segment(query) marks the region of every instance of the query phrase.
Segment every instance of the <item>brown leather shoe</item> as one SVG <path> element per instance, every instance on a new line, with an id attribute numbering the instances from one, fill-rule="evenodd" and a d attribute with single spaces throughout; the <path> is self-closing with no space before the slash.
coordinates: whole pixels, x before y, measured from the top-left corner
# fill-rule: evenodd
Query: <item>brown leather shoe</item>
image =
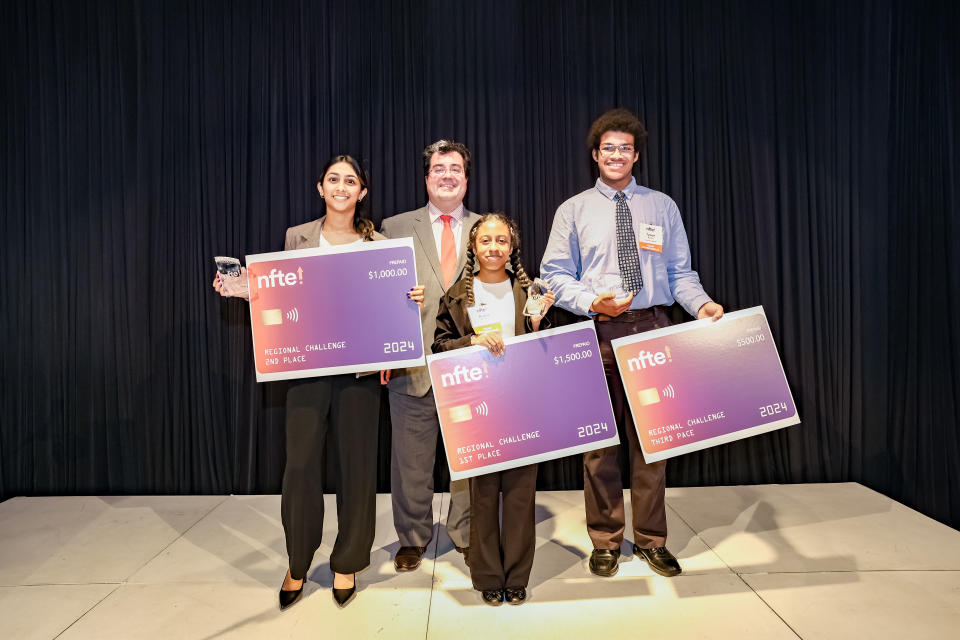
<path id="1" fill-rule="evenodd" d="M 614 550 L 594 549 L 589 560 L 589 568 L 592 573 L 598 576 L 605 577 L 610 577 L 616 574 L 618 570 L 618 560 L 621 552 L 618 549 Z"/>
<path id="2" fill-rule="evenodd" d="M 676 557 L 664 547 L 660 547 L 648 549 L 643 549 L 634 544 L 633 548 L 635 556 L 642 558 L 646 560 L 651 569 L 660 575 L 667 577 L 672 577 L 680 574 L 682 570 Z"/>
<path id="3" fill-rule="evenodd" d="M 395 555 L 394 562 L 395 568 L 398 572 L 411 571 L 417 569 L 421 563 L 421 559 L 426 547 L 414 546 L 401 546 Z"/>

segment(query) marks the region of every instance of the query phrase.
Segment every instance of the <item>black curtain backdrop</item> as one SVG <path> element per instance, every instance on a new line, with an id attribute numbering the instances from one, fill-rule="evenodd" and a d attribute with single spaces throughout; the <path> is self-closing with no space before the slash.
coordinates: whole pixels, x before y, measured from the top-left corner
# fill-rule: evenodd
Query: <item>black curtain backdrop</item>
<path id="1" fill-rule="evenodd" d="M 960 301 L 958 194 L 960 21 L 953 1 L 520 2 L 26 1 L 0 2 L 0 206 L 2 210 L 0 414 L 0 495 L 279 492 L 284 457 L 284 385 L 255 383 L 247 306 L 218 298 L 211 288 L 214 255 L 242 255 L 281 249 L 285 227 L 318 217 L 317 171 L 333 153 L 353 153 L 369 168 L 374 221 L 426 202 L 419 152 L 439 136 L 466 141 L 476 156 L 466 204 L 475 211 L 502 209 L 519 219 L 528 269 L 536 272 L 557 205 L 595 179 L 583 139 L 590 121 L 606 108 L 625 105 L 643 118 L 651 133 L 640 182 L 670 194 L 679 203 L 705 289 L 729 309 L 764 305 L 802 416 L 802 425 L 671 460 L 667 477 L 672 485 L 858 481 L 957 528 L 960 524 Z M 582 487 L 579 458 L 541 465 L 541 489 Z M 380 491 L 389 490 L 389 415 L 383 403 Z"/>

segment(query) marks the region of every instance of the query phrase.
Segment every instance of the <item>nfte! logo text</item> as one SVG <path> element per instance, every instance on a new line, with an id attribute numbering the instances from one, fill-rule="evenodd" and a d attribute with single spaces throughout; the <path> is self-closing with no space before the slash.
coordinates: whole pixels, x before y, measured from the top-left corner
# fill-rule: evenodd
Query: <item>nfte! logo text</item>
<path id="1" fill-rule="evenodd" d="M 257 276 L 257 288 L 271 288 L 275 286 L 292 286 L 302 284 L 303 280 L 302 275 L 302 268 L 298 268 L 296 272 L 285 272 L 276 268 L 271 269 L 270 274 Z"/>
<path id="2" fill-rule="evenodd" d="M 627 360 L 628 368 L 630 371 L 634 371 L 665 364 L 672 361 L 669 346 L 665 346 L 663 352 L 649 352 L 645 350 L 641 350 L 636 356 Z"/>
<path id="3" fill-rule="evenodd" d="M 486 365 L 484 362 L 483 368 L 477 367 L 468 368 L 458 364 L 454 368 L 452 373 L 443 373 L 441 376 L 441 382 L 443 387 L 454 386 L 459 384 L 472 382 L 481 380 L 485 373 Z"/>

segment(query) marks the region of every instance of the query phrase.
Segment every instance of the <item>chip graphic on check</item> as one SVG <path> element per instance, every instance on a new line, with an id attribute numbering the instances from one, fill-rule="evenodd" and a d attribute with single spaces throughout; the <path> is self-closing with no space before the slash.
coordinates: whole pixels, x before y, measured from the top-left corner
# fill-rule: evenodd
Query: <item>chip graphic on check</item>
<path id="1" fill-rule="evenodd" d="M 641 389 L 637 393 L 639 403 L 641 406 L 645 406 L 658 403 L 660 402 L 660 396 L 657 387 Z"/>
<path id="2" fill-rule="evenodd" d="M 456 423 L 466 421 L 472 419 L 472 412 L 469 404 L 453 406 L 449 410 L 449 417 L 451 422 Z"/>
<path id="3" fill-rule="evenodd" d="M 276 309 L 266 309 L 261 311 L 261 318 L 262 324 L 266 326 L 273 325 L 282 325 L 282 310 L 278 308 Z"/>

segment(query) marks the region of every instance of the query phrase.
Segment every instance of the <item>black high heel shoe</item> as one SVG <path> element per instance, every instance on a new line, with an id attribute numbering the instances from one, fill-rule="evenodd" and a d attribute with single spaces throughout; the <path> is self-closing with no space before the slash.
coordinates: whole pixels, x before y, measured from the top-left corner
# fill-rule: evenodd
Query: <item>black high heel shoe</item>
<path id="1" fill-rule="evenodd" d="M 344 589 L 334 587 L 332 590 L 333 598 L 340 609 L 344 607 L 356 596 L 356 573 L 353 574 L 354 582 L 352 587 Z"/>
<path id="2" fill-rule="evenodd" d="M 301 587 L 296 590 L 284 590 L 281 584 L 281 588 L 279 591 L 279 607 L 281 611 L 291 606 L 301 598 L 306 581 L 306 575 L 301 582 Z"/>

